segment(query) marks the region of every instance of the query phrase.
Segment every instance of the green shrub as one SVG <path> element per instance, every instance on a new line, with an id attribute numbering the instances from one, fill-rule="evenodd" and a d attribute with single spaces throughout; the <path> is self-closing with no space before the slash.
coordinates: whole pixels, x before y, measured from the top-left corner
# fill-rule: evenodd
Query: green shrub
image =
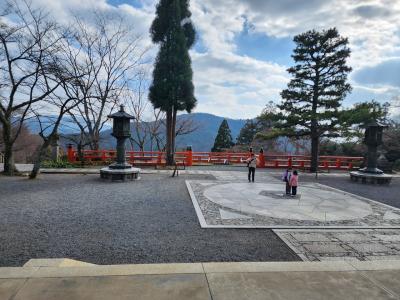
<path id="1" fill-rule="evenodd" d="M 400 159 L 398 159 L 394 162 L 393 169 L 393 170 L 400 171 Z"/>
<path id="2" fill-rule="evenodd" d="M 41 165 L 42 168 L 70 168 L 74 167 L 72 164 L 65 160 L 60 160 L 56 161 L 52 160 L 46 160 L 42 162 Z"/>

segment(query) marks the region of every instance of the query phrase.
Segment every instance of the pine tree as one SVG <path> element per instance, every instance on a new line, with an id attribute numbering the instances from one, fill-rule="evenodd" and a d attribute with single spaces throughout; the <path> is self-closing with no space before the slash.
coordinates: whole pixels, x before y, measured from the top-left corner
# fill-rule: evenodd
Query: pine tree
<path id="1" fill-rule="evenodd" d="M 189 50 L 193 45 L 195 41 L 195 30 L 190 20 L 189 0 L 160 0 L 156 10 L 156 17 L 153 22 L 150 30 L 153 42 L 160 45 L 160 49 L 155 64 L 153 74 L 153 81 L 150 87 L 149 94 L 149 98 L 155 108 L 166 112 L 166 151 L 167 165 L 174 164 L 175 136 L 176 118 L 177 112 L 185 110 L 189 113 L 195 106 L 197 101 L 194 95 L 194 86 L 192 82 L 193 75 Z"/>
<path id="2" fill-rule="evenodd" d="M 293 76 L 286 89 L 281 92 L 283 102 L 279 106 L 281 113 L 279 117 L 280 121 L 275 126 L 281 129 L 287 136 L 308 136 L 311 140 L 311 171 L 316 171 L 318 166 L 318 149 L 320 137 L 335 137 L 340 129 L 340 108 L 342 101 L 351 90 L 351 86 L 347 82 L 347 76 L 351 69 L 345 62 L 351 54 L 348 45 L 348 39 L 340 36 L 336 28 L 320 31 L 312 30 L 294 37 L 296 47 L 292 56 L 296 64 L 287 71 Z"/>
<path id="3" fill-rule="evenodd" d="M 257 121 L 250 119 L 249 119 L 241 129 L 237 138 L 236 144 L 241 145 L 247 145 L 251 144 L 256 134 L 259 130 L 259 127 Z"/>
<path id="4" fill-rule="evenodd" d="M 218 130 L 217 136 L 216 136 L 213 148 L 210 150 L 213 152 L 220 152 L 224 149 L 230 148 L 234 143 L 231 135 L 231 131 L 229 127 L 228 123 L 226 119 L 224 119 L 221 123 L 221 124 Z"/>

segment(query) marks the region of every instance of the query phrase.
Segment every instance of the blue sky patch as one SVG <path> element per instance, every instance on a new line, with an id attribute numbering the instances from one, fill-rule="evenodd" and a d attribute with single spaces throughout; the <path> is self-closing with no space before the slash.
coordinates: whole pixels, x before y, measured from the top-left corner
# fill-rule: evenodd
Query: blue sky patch
<path id="1" fill-rule="evenodd" d="M 291 38 L 281 38 L 271 37 L 264 34 L 251 32 L 244 30 L 235 38 L 235 43 L 237 46 L 237 54 L 244 55 L 260 60 L 273 62 L 287 66 L 292 65 L 293 61 L 291 55 L 295 45 Z"/>

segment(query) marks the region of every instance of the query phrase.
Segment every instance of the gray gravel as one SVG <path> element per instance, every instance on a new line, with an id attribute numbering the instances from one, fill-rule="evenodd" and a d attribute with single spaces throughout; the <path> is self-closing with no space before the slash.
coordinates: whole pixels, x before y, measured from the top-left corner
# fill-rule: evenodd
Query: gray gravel
<path id="1" fill-rule="evenodd" d="M 213 179 L 213 176 L 181 176 L 177 178 L 160 175 L 143 175 L 140 181 L 129 183 L 111 183 L 100 181 L 97 175 L 41 175 L 39 179 L 32 181 L 22 177 L 0 177 L 0 266 L 20 266 L 31 258 L 55 258 L 66 257 L 99 264 L 186 262 L 229 261 L 290 261 L 299 259 L 271 230 L 257 229 L 201 229 L 184 182 L 185 179 Z"/>

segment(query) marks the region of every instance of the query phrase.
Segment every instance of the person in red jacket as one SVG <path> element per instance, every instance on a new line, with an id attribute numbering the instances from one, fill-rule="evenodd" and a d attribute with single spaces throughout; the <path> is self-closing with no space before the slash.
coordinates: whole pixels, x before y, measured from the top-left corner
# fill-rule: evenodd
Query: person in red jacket
<path id="1" fill-rule="evenodd" d="M 290 184 L 292 192 L 292 196 L 296 196 L 297 192 L 298 180 L 298 172 L 295 170 L 290 178 L 289 184 Z"/>

